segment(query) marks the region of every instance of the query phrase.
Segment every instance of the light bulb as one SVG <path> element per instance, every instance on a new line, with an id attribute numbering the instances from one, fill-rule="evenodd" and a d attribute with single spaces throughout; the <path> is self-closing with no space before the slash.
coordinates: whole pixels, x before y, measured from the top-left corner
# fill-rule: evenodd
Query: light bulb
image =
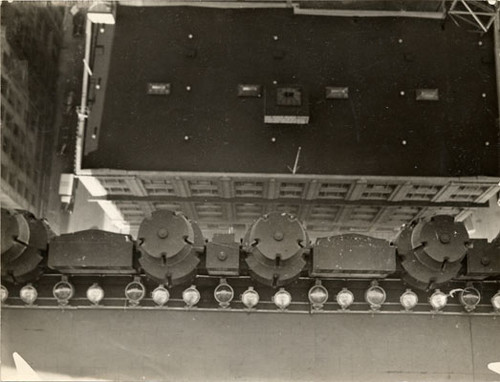
<path id="1" fill-rule="evenodd" d="M 365 300 L 370 306 L 371 310 L 379 310 L 385 301 L 386 299 L 386 294 L 384 289 L 380 287 L 376 281 L 373 281 L 370 288 L 369 287 L 365 293 Z"/>
<path id="2" fill-rule="evenodd" d="M 344 288 L 336 295 L 336 300 L 338 304 L 341 308 L 342 310 L 346 310 L 349 306 L 351 306 L 354 301 L 354 297 L 353 293 L 346 288 Z"/>
<path id="3" fill-rule="evenodd" d="M 66 278 L 64 276 L 63 279 L 54 285 L 53 290 L 53 295 L 59 304 L 60 305 L 67 305 L 70 299 L 73 297 L 74 293 L 74 288 L 72 284 L 68 282 Z"/>
<path id="4" fill-rule="evenodd" d="M 313 309 L 321 309 L 328 299 L 328 293 L 327 289 L 323 286 L 322 286 L 320 281 L 318 279 L 317 284 L 310 288 L 310 289 L 308 293 L 309 300 L 312 305 Z"/>
<path id="5" fill-rule="evenodd" d="M 145 286 L 138 280 L 134 280 L 126 286 L 125 291 L 125 295 L 127 299 L 132 306 L 134 306 L 138 305 L 140 301 L 145 297 L 146 291 Z"/>
<path id="6" fill-rule="evenodd" d="M 292 295 L 283 288 L 280 288 L 275 294 L 272 299 L 272 300 L 277 307 L 281 310 L 285 310 L 290 304 L 292 300 L 291 296 Z"/>
<path id="7" fill-rule="evenodd" d="M 234 291 L 232 287 L 227 283 L 225 279 L 221 279 L 219 285 L 215 288 L 214 293 L 214 297 L 221 307 L 226 308 L 229 306 L 234 297 Z"/>
<path id="8" fill-rule="evenodd" d="M 163 286 L 161 285 L 154 289 L 152 293 L 152 298 L 155 303 L 159 306 L 163 306 L 168 302 L 170 298 L 170 294 L 169 291 Z"/>
<path id="9" fill-rule="evenodd" d="M 28 305 L 32 305 L 36 300 L 38 296 L 38 295 L 37 291 L 35 287 L 34 288 L 30 282 L 29 284 L 25 285 L 20 291 L 20 297 L 23 302 Z"/>
<path id="10" fill-rule="evenodd" d="M 8 289 L 3 285 L 1 285 L 1 303 L 5 303 L 9 295 Z"/>
<path id="11" fill-rule="evenodd" d="M 92 284 L 87 290 L 86 294 L 87 298 L 92 304 L 97 305 L 103 300 L 104 296 L 104 290 L 96 283 Z"/>
<path id="12" fill-rule="evenodd" d="M 418 298 L 417 294 L 410 289 L 406 289 L 406 290 L 400 297 L 400 302 L 406 311 L 410 311 L 416 306 L 418 302 Z"/>
<path id="13" fill-rule="evenodd" d="M 242 294 L 241 299 L 243 303 L 248 309 L 252 309 L 253 308 L 259 303 L 260 297 L 257 291 L 256 292 L 252 286 L 251 286 Z"/>
<path id="14" fill-rule="evenodd" d="M 496 312 L 500 312 L 500 289 L 491 299 L 491 303 L 493 307 Z"/>
<path id="15" fill-rule="evenodd" d="M 479 303 L 481 298 L 481 294 L 480 293 L 476 288 L 472 287 L 467 287 L 459 294 L 459 299 L 461 303 L 464 307 L 467 312 L 470 312 L 474 310 Z"/>
<path id="16" fill-rule="evenodd" d="M 199 302 L 201 297 L 199 292 L 196 287 L 196 286 L 192 285 L 192 286 L 183 291 L 182 296 L 183 300 L 186 304 L 186 308 L 190 308 L 194 306 Z"/>
<path id="17" fill-rule="evenodd" d="M 430 296 L 429 301 L 430 304 L 434 311 L 436 311 L 436 312 L 441 310 L 447 305 L 447 301 L 448 297 L 445 293 L 442 292 L 438 289 L 436 289 L 434 293 Z"/>

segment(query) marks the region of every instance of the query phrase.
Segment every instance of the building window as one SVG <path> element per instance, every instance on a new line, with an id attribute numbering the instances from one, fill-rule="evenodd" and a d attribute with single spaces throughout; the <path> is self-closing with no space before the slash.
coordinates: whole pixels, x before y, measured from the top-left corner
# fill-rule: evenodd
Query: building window
<path id="1" fill-rule="evenodd" d="M 217 219 L 217 220 L 223 217 L 223 212 L 221 204 L 205 203 L 203 204 L 195 204 L 196 211 L 199 219 L 202 220 Z"/>
<path id="2" fill-rule="evenodd" d="M 351 186 L 351 183 L 322 183 L 318 193 L 318 197 L 322 199 L 345 199 L 346 196 Z"/>
<path id="3" fill-rule="evenodd" d="M 108 193 L 113 194 L 131 194 L 131 191 L 126 187 L 104 187 Z"/>
<path id="4" fill-rule="evenodd" d="M 22 145 L 26 144 L 25 143 L 26 137 L 26 133 L 25 135 L 24 131 L 20 131 L 19 136 L 19 140 Z"/>
<path id="5" fill-rule="evenodd" d="M 98 178 L 105 189 L 109 194 L 132 194 L 132 192 L 128 186 L 126 181 L 123 179 L 116 177 L 112 177 L 108 178 L 104 177 L 102 178 Z"/>
<path id="6" fill-rule="evenodd" d="M 2 65 L 7 69 L 9 69 L 11 66 L 11 62 L 10 57 L 8 53 L 4 51 L 2 57 Z M 3 80 L 4 80 L 2 76 L 2 86 L 3 84 Z"/>
<path id="7" fill-rule="evenodd" d="M 29 178 L 31 178 L 32 172 L 32 167 L 30 163 L 26 162 L 26 173 Z"/>
<path id="8" fill-rule="evenodd" d="M 456 201 L 464 201 L 462 202 L 469 201 L 474 201 L 477 197 L 477 195 L 461 194 L 452 194 L 454 195 L 450 195 L 450 199 Z"/>
<path id="9" fill-rule="evenodd" d="M 379 207 L 370 207 L 366 206 L 368 207 L 361 207 L 354 209 L 351 213 L 348 219 L 352 222 L 372 222 L 373 220 L 376 216 L 380 209 Z"/>
<path id="10" fill-rule="evenodd" d="M 177 203 L 154 203 L 155 210 L 156 209 L 168 210 L 173 211 L 181 211 L 181 208 L 179 204 Z"/>
<path id="11" fill-rule="evenodd" d="M 23 196 L 24 194 L 25 186 L 23 181 L 17 180 L 17 184 L 16 188 L 19 195 Z"/>
<path id="12" fill-rule="evenodd" d="M 9 153 L 10 147 L 10 143 L 9 139 L 5 136 L 4 135 L 2 142 L 2 150 L 7 154 Z"/>
<path id="13" fill-rule="evenodd" d="M 459 186 L 458 188 L 458 192 L 463 193 L 474 193 L 478 195 L 482 193 L 483 189 L 481 186 Z"/>
<path id="14" fill-rule="evenodd" d="M 309 220 L 318 221 L 333 221 L 336 217 L 338 213 L 340 207 L 336 206 L 322 205 L 317 205 L 312 207 L 311 212 L 309 218 Z"/>
<path id="15" fill-rule="evenodd" d="M 140 205 L 135 203 L 125 202 L 115 202 L 116 206 L 126 215 L 129 215 L 137 217 L 138 216 L 142 216 L 144 212 Z"/>
<path id="16" fill-rule="evenodd" d="M 18 98 L 16 98 L 16 110 L 21 116 L 24 113 L 22 101 Z"/>
<path id="17" fill-rule="evenodd" d="M 388 185 L 372 184 L 366 185 L 366 189 L 363 193 L 361 199 L 380 200 L 384 200 L 388 199 L 391 194 L 392 194 L 396 187 L 395 185 Z"/>
<path id="18" fill-rule="evenodd" d="M 235 191 L 235 195 L 241 197 L 261 197 L 263 194 L 263 182 L 256 182 L 246 181 L 244 182 L 234 182 Z"/>
<path id="19" fill-rule="evenodd" d="M 396 207 L 387 217 L 385 221 L 386 223 L 394 225 L 400 225 L 408 222 L 416 218 L 421 209 L 417 207 Z"/>
<path id="20" fill-rule="evenodd" d="M 332 230 L 331 226 L 324 224 L 307 224 L 307 227 L 308 231 L 312 231 L 327 232 Z"/>
<path id="21" fill-rule="evenodd" d="M 39 116 L 34 112 L 30 114 L 30 118 L 29 127 L 31 131 L 36 132 L 36 130 L 38 123 Z"/>
<path id="22" fill-rule="evenodd" d="M 109 178 L 103 177 L 105 178 L 99 178 L 99 179 L 104 186 L 125 185 L 126 185 L 126 181 L 124 179 L 118 178 Z"/>
<path id="23" fill-rule="evenodd" d="M 259 217 L 262 213 L 262 205 L 251 203 L 244 203 L 242 204 L 236 204 L 236 213 L 238 217 L 238 218 L 245 219 L 255 219 Z"/>
<path id="24" fill-rule="evenodd" d="M 17 163 L 17 148 L 15 146 L 11 146 L 10 155 L 11 158 L 14 163 Z"/>
<path id="25" fill-rule="evenodd" d="M 456 191 L 456 192 L 450 195 L 450 199 L 456 201 L 473 201 L 482 194 L 487 191 L 488 187 L 481 186 L 477 186 L 471 185 L 473 186 L 459 186 Z"/>
<path id="26" fill-rule="evenodd" d="M 38 146 L 36 150 L 36 161 L 39 162 L 41 161 L 42 153 L 42 147 L 40 146 Z"/>
<path id="27" fill-rule="evenodd" d="M 143 184 L 146 190 L 149 195 L 175 195 L 175 191 L 173 186 L 171 182 L 164 179 L 159 178 L 155 179 L 144 179 Z"/>
<path id="28" fill-rule="evenodd" d="M 286 182 L 282 182 L 280 185 L 280 197 L 289 198 L 287 197 L 293 198 L 302 197 L 303 192 L 305 183 Z"/>
<path id="29" fill-rule="evenodd" d="M 19 152 L 18 158 L 18 162 L 17 164 L 19 168 L 23 171 L 25 171 L 25 163 L 24 158 L 21 152 Z"/>
<path id="30" fill-rule="evenodd" d="M 7 97 L 8 95 L 8 89 L 9 91 L 8 83 L 4 77 L 2 75 L 1 78 L 1 94 Z M 5 54 L 4 55 L 5 57 Z M 5 62 L 4 63 L 5 65 Z"/>
<path id="31" fill-rule="evenodd" d="M 4 180 L 8 180 L 8 173 L 7 168 L 6 166 L 2 164 L 1 167 L 1 176 Z"/>
<path id="32" fill-rule="evenodd" d="M 9 175 L 9 184 L 14 188 L 16 184 L 16 179 L 17 181 L 16 174 L 12 172 Z"/>
<path id="33" fill-rule="evenodd" d="M 407 200 L 417 200 L 426 201 L 430 200 L 439 192 L 442 187 L 440 186 L 432 186 L 414 185 L 407 193 L 404 199 Z"/>
<path id="34" fill-rule="evenodd" d="M 9 130 L 12 129 L 12 118 L 13 118 L 11 114 L 7 111 L 5 114 L 5 125 Z"/>
<path id="35" fill-rule="evenodd" d="M 189 183 L 191 194 L 194 196 L 218 196 L 219 194 L 218 186 L 216 182 L 206 180 L 195 181 L 191 180 Z"/>
<path id="36" fill-rule="evenodd" d="M 276 206 L 276 210 L 277 212 L 286 213 L 293 215 L 297 215 L 299 210 L 299 206 L 297 205 L 283 204 L 279 204 Z"/>

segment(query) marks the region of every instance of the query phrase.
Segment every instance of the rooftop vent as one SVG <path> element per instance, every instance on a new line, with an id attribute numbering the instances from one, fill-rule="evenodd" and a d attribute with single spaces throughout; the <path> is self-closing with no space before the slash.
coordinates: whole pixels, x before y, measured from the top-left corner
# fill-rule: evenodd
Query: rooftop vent
<path id="1" fill-rule="evenodd" d="M 326 87 L 325 97 L 328 99 L 348 99 L 349 97 L 349 88 L 347 87 Z"/>
<path id="2" fill-rule="evenodd" d="M 437 101 L 439 100 L 439 96 L 438 89 L 417 89 L 416 92 L 416 100 L 419 101 Z"/>
<path id="3" fill-rule="evenodd" d="M 148 83 L 147 88 L 147 94 L 152 95 L 169 95 L 171 87 L 170 83 Z"/>

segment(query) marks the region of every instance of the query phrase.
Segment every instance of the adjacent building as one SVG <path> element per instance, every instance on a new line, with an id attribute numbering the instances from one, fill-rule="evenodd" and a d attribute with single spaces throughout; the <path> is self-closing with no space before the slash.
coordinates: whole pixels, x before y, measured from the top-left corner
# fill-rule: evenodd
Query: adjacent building
<path id="1" fill-rule="evenodd" d="M 476 208 L 488 208 L 488 202 L 499 190 L 498 117 L 493 28 L 480 35 L 452 22 L 437 2 L 416 18 L 377 18 L 325 17 L 331 10 L 304 10 L 305 4 L 287 8 L 278 2 L 268 8 L 238 7 L 207 7 L 134 6 L 124 2 L 108 8 L 117 23 L 89 25 L 88 54 L 91 71 L 85 91 L 88 100 L 81 108 L 81 155 L 76 155 L 77 175 L 115 222 L 135 232 L 143 218 L 156 209 L 174 209 L 199 222 L 204 231 L 242 233 L 255 218 L 274 210 L 295 214 L 304 222 L 313 237 L 345 232 L 365 233 L 391 238 L 401 225 L 419 217 L 444 213 L 465 221 Z"/>
<path id="2" fill-rule="evenodd" d="M 58 58 L 61 47 L 63 8 L 51 6 L 50 2 L 2 4 L 1 28 L 1 129 L 2 145 L 1 168 L 1 204 L 6 207 L 27 209 L 40 216 L 46 214 L 54 131 L 53 121 L 56 103 L 55 90 L 58 71 Z"/>

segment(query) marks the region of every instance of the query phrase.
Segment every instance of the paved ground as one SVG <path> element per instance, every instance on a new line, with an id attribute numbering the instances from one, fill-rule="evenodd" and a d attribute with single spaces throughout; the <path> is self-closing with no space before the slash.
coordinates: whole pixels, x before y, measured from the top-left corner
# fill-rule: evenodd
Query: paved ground
<path id="1" fill-rule="evenodd" d="M 499 361 L 498 342 L 500 335 L 500 321 L 489 317 L 399 315 L 395 316 L 323 315 L 307 315 L 144 311 L 41 311 L 4 309 L 2 313 L 2 370 L 12 366 L 12 352 L 17 350 L 37 371 L 65 374 L 69 376 L 132 381 L 148 380 L 165 381 L 368 381 L 399 382 L 444 381 L 465 382 L 493 381 L 499 379 L 486 368 L 489 362 Z"/>
<path id="2" fill-rule="evenodd" d="M 494 61 L 491 35 L 481 36 L 448 22 L 408 19 L 356 19 L 304 16 L 294 16 L 291 10 L 227 10 L 161 7 L 119 7 L 98 150 L 85 157 L 84 167 L 147 170 L 217 171 L 280 173 L 292 166 L 298 146 L 302 147 L 300 171 L 306 173 L 437 176 L 498 175 L 498 132 Z M 286 84 L 293 83 L 305 86 L 309 91 L 311 123 L 305 127 L 264 125 L 264 99 L 238 99 L 236 92 L 238 83 L 255 83 L 270 87 L 273 80 Z M 172 94 L 168 97 L 155 97 L 146 95 L 146 84 L 151 81 L 172 83 Z M 324 98 L 325 86 L 349 86 L 349 100 L 328 101 Z M 439 102 L 415 102 L 415 88 L 439 88 Z M 185 134 L 192 138 L 184 142 Z"/>

